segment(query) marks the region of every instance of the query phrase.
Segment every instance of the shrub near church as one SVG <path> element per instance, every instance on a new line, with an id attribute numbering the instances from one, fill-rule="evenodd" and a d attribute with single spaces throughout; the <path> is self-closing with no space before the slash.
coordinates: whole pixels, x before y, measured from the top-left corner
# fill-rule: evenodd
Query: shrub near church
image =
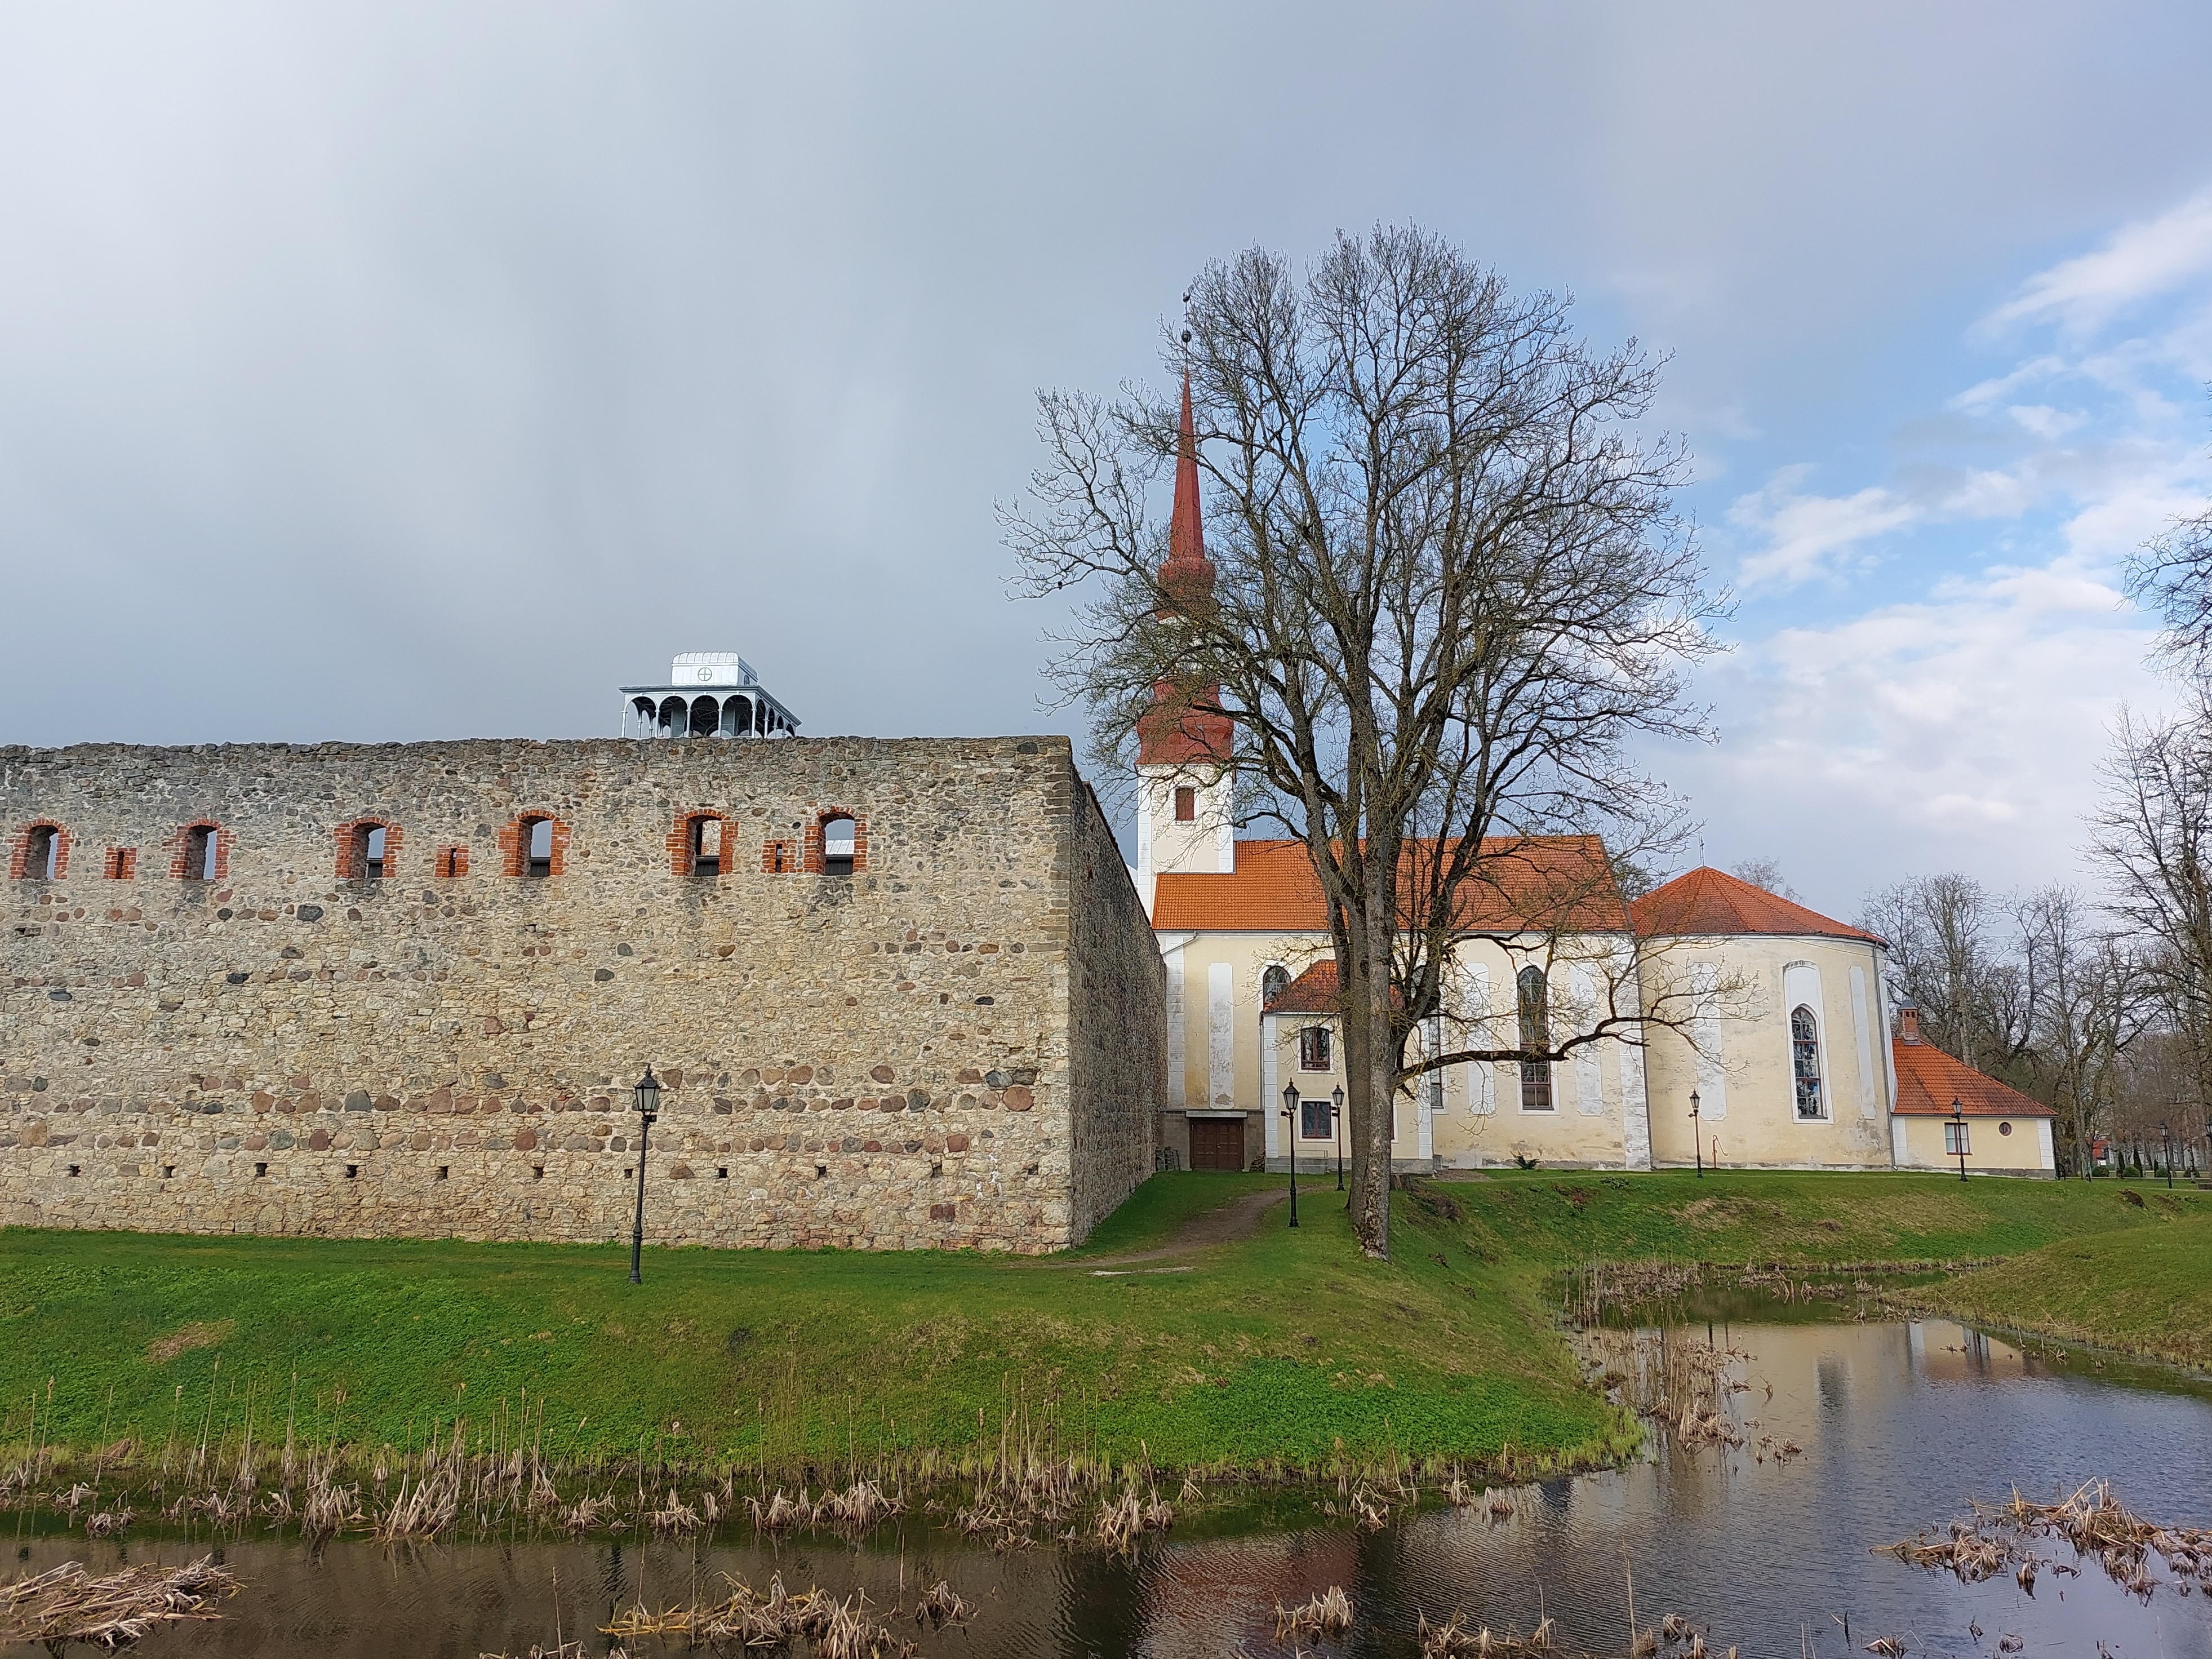
<path id="1" fill-rule="evenodd" d="M 629 1086 L 649 1060 L 665 1089 L 652 1147 L 648 1212 L 654 1237 L 705 1244 L 1050 1249 L 1079 1241 L 1150 1171 L 1164 1064 L 1162 967 L 1141 905 L 1062 738 L 661 744 L 602 741 L 0 750 L 0 827 L 9 856 L 0 962 L 0 1218 L 13 1224 L 280 1234 L 599 1240 L 627 1229 L 637 1160 Z"/>

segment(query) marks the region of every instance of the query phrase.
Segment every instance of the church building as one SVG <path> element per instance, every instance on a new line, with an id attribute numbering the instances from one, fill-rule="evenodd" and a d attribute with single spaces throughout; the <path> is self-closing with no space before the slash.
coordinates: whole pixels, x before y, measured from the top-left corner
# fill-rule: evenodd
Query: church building
<path id="1" fill-rule="evenodd" d="M 1501 1165 L 1638 1170 L 1698 1164 L 1822 1169 L 1939 1168 L 2034 1175 L 2055 1173 L 2051 1110 L 1919 1042 L 1914 1013 L 1888 1005 L 1886 942 L 1714 868 L 1692 870 L 1632 902 L 1622 894 L 1598 838 L 1566 836 L 1500 841 L 1488 848 L 1496 878 L 1470 897 L 1447 975 L 1446 1011 L 1418 1035 L 1423 1052 L 1545 1045 L 1569 1050 L 1556 1062 L 1463 1063 L 1426 1073 L 1393 1103 L 1393 1166 L 1421 1173 Z M 1163 1162 L 1194 1168 L 1329 1170 L 1346 1149 L 1336 969 L 1323 890 L 1302 842 L 1237 838 L 1230 721 L 1190 713 L 1165 691 L 1139 732 L 1135 879 L 1165 963 L 1167 1079 L 1158 1136 Z M 1169 552 L 1160 580 L 1170 592 L 1210 591 L 1216 574 L 1205 553 L 1194 423 L 1186 386 Z"/>

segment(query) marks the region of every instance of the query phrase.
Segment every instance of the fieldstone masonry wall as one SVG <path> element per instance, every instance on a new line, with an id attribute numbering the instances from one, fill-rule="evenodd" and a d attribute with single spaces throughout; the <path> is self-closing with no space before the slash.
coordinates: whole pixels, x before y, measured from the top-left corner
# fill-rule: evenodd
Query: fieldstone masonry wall
<path id="1" fill-rule="evenodd" d="M 602 1241 L 628 1231 L 637 1160 L 629 1086 L 649 1060 L 665 1085 L 647 1172 L 648 1235 L 659 1241 L 726 1245 L 1052 1249 L 1077 1242 L 1148 1173 L 1165 1068 L 1161 966 L 1139 902 L 1064 738 L 524 743 L 0 750 L 0 836 L 11 850 L 40 823 L 62 827 L 77 851 L 60 876 L 15 872 L 0 896 L 0 1221 L 17 1224 L 284 1234 Z M 832 812 L 854 816 L 866 837 L 865 868 L 840 878 L 762 855 L 771 842 L 810 847 Z M 103 851 L 160 848 L 200 823 L 219 830 L 219 878 L 191 880 L 167 856 L 118 860 Z M 684 817 L 723 815 L 720 874 L 680 873 L 669 835 Z M 387 827 L 384 876 L 341 875 L 337 829 L 369 821 Z M 527 874 L 530 822 L 557 825 L 551 872 Z"/>

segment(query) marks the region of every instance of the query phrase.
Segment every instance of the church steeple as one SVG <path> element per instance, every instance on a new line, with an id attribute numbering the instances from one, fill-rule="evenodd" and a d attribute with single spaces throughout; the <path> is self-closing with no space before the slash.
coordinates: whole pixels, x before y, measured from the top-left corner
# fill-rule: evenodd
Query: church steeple
<path id="1" fill-rule="evenodd" d="M 1169 556 L 1158 569 L 1158 581 L 1166 603 L 1162 614 L 1204 616 L 1213 605 L 1217 572 L 1204 550 L 1196 442 L 1189 377 L 1183 375 L 1173 508 L 1170 525 Z M 1233 733 L 1225 717 L 1197 712 L 1192 704 L 1218 702 L 1218 687 L 1164 678 L 1153 686 L 1153 705 L 1139 723 L 1140 765 L 1186 765 L 1197 762 L 1227 763 Z"/>
<path id="2" fill-rule="evenodd" d="M 1170 872 L 1231 872 L 1234 869 L 1232 721 L 1208 709 L 1219 704 L 1218 685 L 1171 674 L 1154 684 L 1152 705 L 1139 720 L 1139 886 L 1149 910 L 1156 874 Z M 1208 617 L 1215 603 L 1217 571 L 1205 552 L 1196 439 L 1189 375 L 1183 377 L 1172 514 L 1170 521 L 1168 556 L 1158 572 L 1162 619 Z"/>

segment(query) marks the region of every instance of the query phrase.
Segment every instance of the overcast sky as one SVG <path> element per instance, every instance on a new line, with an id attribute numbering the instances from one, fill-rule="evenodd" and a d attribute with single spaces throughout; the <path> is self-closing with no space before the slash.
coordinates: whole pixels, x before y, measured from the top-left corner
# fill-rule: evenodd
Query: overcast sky
<path id="1" fill-rule="evenodd" d="M 1447 233 L 1519 285 L 1572 291 L 1586 331 L 1673 354 L 1660 421 L 1697 455 L 1693 507 L 1716 575 L 1741 595 L 1729 654 L 1703 677 L 1723 740 L 1652 757 L 1704 818 L 1709 860 L 1772 856 L 1809 902 L 1848 916 L 1869 888 L 1911 872 L 1960 866 L 2002 887 L 2069 874 L 2112 711 L 2168 696 L 2141 665 L 2148 629 L 2118 599 L 2117 562 L 2175 513 L 2212 495 L 2212 9 L 2202 5 L 1172 7 L 378 4 L 0 7 L 0 743 L 611 734 L 620 682 L 659 679 L 679 649 L 739 649 L 814 735 L 1073 730 L 1040 703 L 1047 610 L 1011 601 L 994 511 L 1035 465 L 1034 391 L 1156 375 L 1158 328 L 1200 263 L 1258 242 L 1303 258 L 1337 228 L 1410 218 Z"/>

